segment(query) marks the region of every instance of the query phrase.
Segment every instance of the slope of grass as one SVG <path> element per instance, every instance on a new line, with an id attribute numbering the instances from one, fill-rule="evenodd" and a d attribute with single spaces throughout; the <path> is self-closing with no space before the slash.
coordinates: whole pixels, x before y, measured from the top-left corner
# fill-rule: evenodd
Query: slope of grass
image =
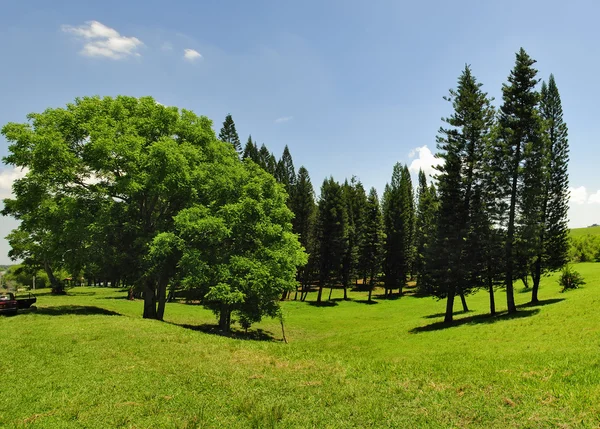
<path id="1" fill-rule="evenodd" d="M 441 324 L 444 302 L 409 296 L 366 305 L 364 293 L 350 292 L 350 301 L 340 301 L 341 291 L 334 291 L 332 306 L 317 307 L 307 302 L 285 302 L 287 344 L 282 342 L 279 322 L 267 320 L 256 327 L 255 340 L 227 338 L 205 332 L 215 316 L 199 307 L 175 303 L 167 305 L 166 323 L 141 319 L 142 303 L 126 301 L 124 291 L 94 288 L 75 288 L 63 297 L 38 296 L 38 312 L 0 319 L 0 354 L 3 376 L 0 386 L 0 427 L 118 428 L 275 427 L 282 428 L 407 427 L 556 428 L 598 427 L 600 423 L 600 264 L 576 264 L 575 268 L 586 277 L 586 287 L 560 295 L 555 276 L 543 278 L 540 306 L 526 306 L 530 293 L 517 291 L 517 302 L 521 304 L 518 316 L 489 318 L 487 295 L 483 292 L 468 298 L 472 313 L 457 314 L 457 323 L 449 328 Z M 496 293 L 499 307 L 505 305 L 503 292 Z"/>
<path id="2" fill-rule="evenodd" d="M 576 238 L 588 235 L 596 236 L 600 235 L 600 226 L 589 226 L 591 227 L 579 228 L 575 228 L 570 230 L 570 237 L 575 238 Z"/>

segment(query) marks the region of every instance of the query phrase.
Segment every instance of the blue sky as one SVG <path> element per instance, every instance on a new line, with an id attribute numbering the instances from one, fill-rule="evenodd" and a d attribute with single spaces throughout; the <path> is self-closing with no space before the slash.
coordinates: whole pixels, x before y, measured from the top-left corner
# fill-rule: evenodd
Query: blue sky
<path id="1" fill-rule="evenodd" d="M 381 193 L 395 162 L 430 166 L 441 117 L 451 113 L 449 104 L 442 99 L 467 63 L 499 106 L 501 88 L 514 64 L 514 54 L 522 45 L 535 60 L 542 79 L 554 73 L 561 94 L 571 145 L 570 182 L 573 189 L 570 216 L 573 228 L 600 222 L 600 175 L 596 172 L 600 154 L 596 128 L 600 87 L 596 82 L 600 59 L 597 23 L 600 7 L 592 1 L 438 1 L 406 2 L 377 0 L 367 1 L 143 1 L 37 1 L 17 2 L 1 0 L 0 29 L 0 123 L 25 121 L 25 114 L 64 105 L 80 95 L 151 95 L 164 104 L 187 108 L 212 119 L 217 133 L 226 114 L 231 112 L 243 143 L 250 134 L 279 156 L 287 143 L 297 167 L 306 165 L 316 189 L 329 174 L 338 180 L 355 175 L 368 187 L 374 186 Z M 10 183 L 19 173 L 0 164 L 0 197 L 10 196 Z M 16 223 L 9 218 L 0 218 L 0 237 L 4 237 Z M 7 243 L 0 238 L 0 263 L 7 263 Z M 7 142 L 0 137 L 0 157 L 7 154 Z"/>

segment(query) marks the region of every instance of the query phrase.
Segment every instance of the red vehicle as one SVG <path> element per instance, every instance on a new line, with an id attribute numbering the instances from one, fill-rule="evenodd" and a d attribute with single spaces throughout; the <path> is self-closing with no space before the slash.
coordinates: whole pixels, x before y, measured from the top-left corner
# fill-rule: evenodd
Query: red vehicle
<path id="1" fill-rule="evenodd" d="M 13 315 L 17 313 L 18 308 L 18 304 L 14 294 L 10 293 L 0 294 L 0 314 L 11 314 Z"/>
<path id="2" fill-rule="evenodd" d="M 0 314 L 9 314 L 13 315 L 17 313 L 18 310 L 35 309 L 35 307 L 32 308 L 32 306 L 37 300 L 35 296 L 31 296 L 31 294 L 26 298 L 16 298 L 13 293 L 8 292 L 6 293 L 0 293 Z"/>

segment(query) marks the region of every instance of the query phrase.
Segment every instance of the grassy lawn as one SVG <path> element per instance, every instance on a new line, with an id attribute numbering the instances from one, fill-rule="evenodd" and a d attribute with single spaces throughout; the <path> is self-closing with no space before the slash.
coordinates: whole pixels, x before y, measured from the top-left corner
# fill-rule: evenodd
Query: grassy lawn
<path id="1" fill-rule="evenodd" d="M 441 323 L 445 303 L 411 296 L 365 304 L 366 293 L 351 292 L 351 301 L 340 301 L 342 291 L 334 291 L 333 306 L 316 307 L 307 302 L 285 302 L 287 345 L 281 341 L 281 328 L 276 320 L 256 325 L 255 340 L 226 338 L 204 332 L 216 319 L 200 307 L 175 303 L 167 305 L 166 323 L 141 319 L 142 301 L 128 302 L 124 291 L 98 288 L 72 288 L 67 296 L 38 295 L 38 312 L 0 318 L 0 356 L 3 375 L 0 384 L 0 427 L 100 428 L 293 427 L 305 428 L 378 427 L 411 428 L 415 427 L 550 428 L 599 427 L 600 414 L 600 264 L 587 263 L 574 266 L 588 281 L 584 288 L 561 294 L 555 276 L 544 278 L 540 294 L 543 304 L 533 307 L 522 305 L 517 317 L 483 317 L 489 308 L 485 292 L 468 298 L 472 313 L 458 315 L 455 326 L 446 329 Z M 518 289 L 516 298 L 519 305 L 528 302 L 530 295 Z M 504 309 L 504 293 L 497 292 L 497 304 Z"/>
<path id="2" fill-rule="evenodd" d="M 595 236 L 600 235 L 600 226 L 596 226 L 592 227 L 579 228 L 571 229 L 570 232 L 570 237 L 575 238 L 581 237 L 583 236 L 590 235 Z"/>

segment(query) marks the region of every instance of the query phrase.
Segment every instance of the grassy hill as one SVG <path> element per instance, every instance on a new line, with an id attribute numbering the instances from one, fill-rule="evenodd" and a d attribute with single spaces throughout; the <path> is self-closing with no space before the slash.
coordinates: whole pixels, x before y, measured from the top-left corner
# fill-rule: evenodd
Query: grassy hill
<path id="1" fill-rule="evenodd" d="M 594 227 L 577 228 L 571 229 L 570 232 L 570 236 L 574 238 L 589 235 L 595 236 L 600 235 L 600 226 L 592 226 Z"/>
<path id="2" fill-rule="evenodd" d="M 287 345 L 281 341 L 281 329 L 277 321 L 262 322 L 253 333 L 255 340 L 226 338 L 205 332 L 214 321 L 212 314 L 196 306 L 168 303 L 165 323 L 141 319 L 142 301 L 128 302 L 124 291 L 78 287 L 62 297 L 40 295 L 38 312 L 0 319 L 0 354 L 3 376 L 0 386 L 0 427 L 177 428 L 215 427 L 232 428 L 303 428 L 382 427 L 579 428 L 600 426 L 600 264 L 576 264 L 588 282 L 584 288 L 561 294 L 554 275 L 543 279 L 540 306 L 526 306 L 530 293 L 518 290 L 516 298 L 521 307 L 517 317 L 487 317 L 488 302 L 485 292 L 468 298 L 474 312 L 457 315 L 458 323 L 448 329 L 441 324 L 444 302 L 408 296 L 367 305 L 364 293 L 352 292 L 350 301 L 341 301 L 338 290 L 330 307 L 316 307 L 307 302 L 285 302 Z M 503 292 L 496 293 L 499 306 L 505 305 Z"/>

